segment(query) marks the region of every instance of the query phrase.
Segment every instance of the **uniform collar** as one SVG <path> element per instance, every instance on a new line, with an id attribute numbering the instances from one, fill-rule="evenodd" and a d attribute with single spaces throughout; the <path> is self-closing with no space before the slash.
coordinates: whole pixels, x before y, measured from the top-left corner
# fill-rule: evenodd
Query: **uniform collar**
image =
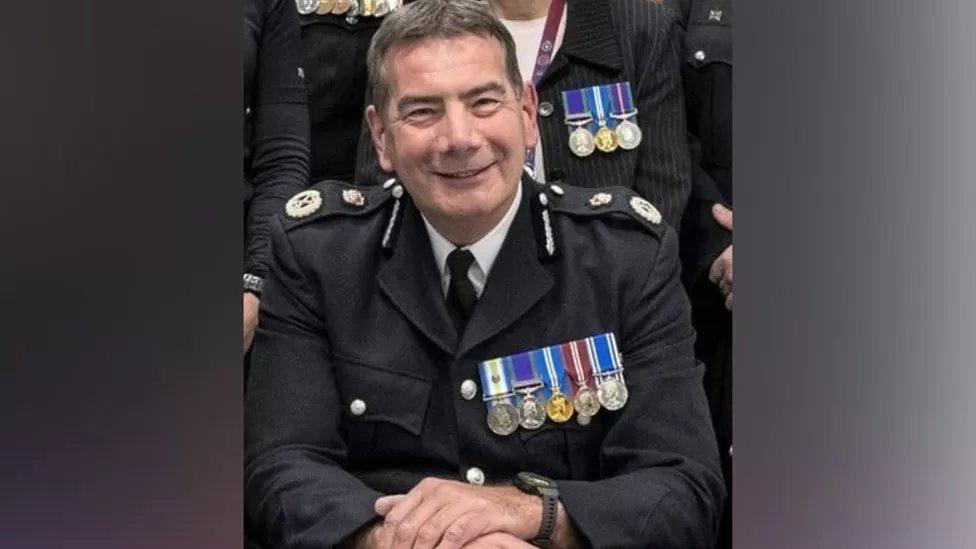
<path id="1" fill-rule="evenodd" d="M 474 257 L 476 270 L 472 274 L 479 296 L 489 275 L 518 210 L 522 195 L 522 185 L 518 183 L 516 194 L 510 208 L 492 230 L 483 237 L 471 245 L 463 247 L 471 252 Z M 447 256 L 457 247 L 433 227 L 425 216 L 421 213 L 430 240 L 435 262 L 442 279 L 442 284 L 446 292 L 449 276 L 446 264 Z"/>

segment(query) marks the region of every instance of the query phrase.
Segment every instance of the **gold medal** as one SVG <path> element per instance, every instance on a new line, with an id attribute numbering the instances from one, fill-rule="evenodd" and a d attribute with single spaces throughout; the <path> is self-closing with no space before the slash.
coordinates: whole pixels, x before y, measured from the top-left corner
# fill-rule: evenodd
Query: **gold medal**
<path id="1" fill-rule="evenodd" d="M 546 404 L 546 412 L 548 417 L 555 422 L 560 423 L 566 422 L 571 418 L 574 411 L 573 404 L 566 396 L 561 393 L 554 393 Z"/>
<path id="2" fill-rule="evenodd" d="M 361 15 L 366 16 L 374 16 L 376 12 L 376 6 L 377 0 L 362 0 L 361 3 L 362 8 L 361 11 Z"/>
<path id="3" fill-rule="evenodd" d="M 315 12 L 320 15 L 326 15 L 330 13 L 334 5 L 334 0 L 319 0 L 318 7 Z"/>
<path id="4" fill-rule="evenodd" d="M 340 15 L 346 13 L 350 8 L 353 0 L 334 0 L 332 10 L 331 8 L 331 13 L 336 15 Z"/>
<path id="5" fill-rule="evenodd" d="M 615 151 L 618 147 L 618 143 L 616 134 L 606 126 L 601 126 L 596 135 L 594 140 L 596 148 L 605 153 L 609 153 Z"/>

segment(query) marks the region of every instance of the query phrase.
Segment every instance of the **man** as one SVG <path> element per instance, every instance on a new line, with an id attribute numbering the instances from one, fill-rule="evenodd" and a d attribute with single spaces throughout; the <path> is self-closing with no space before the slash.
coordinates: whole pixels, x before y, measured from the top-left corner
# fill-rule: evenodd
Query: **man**
<path id="1" fill-rule="evenodd" d="M 536 98 L 531 84 L 522 86 L 511 37 L 480 1 L 424 0 L 389 15 L 374 37 L 368 62 L 374 101 L 366 113 L 380 161 L 400 179 L 366 190 L 325 182 L 293 198 L 275 227 L 273 267 L 265 291 L 246 406 L 246 507 L 252 534 L 270 547 L 527 547 L 527 542 L 558 547 L 708 547 L 713 541 L 724 493 L 699 370 L 694 360 L 688 305 L 679 282 L 676 236 L 650 204 L 627 190 L 546 186 L 521 176 L 526 150 L 536 145 Z M 574 384 L 563 385 L 580 410 L 547 406 L 539 418 L 530 404 L 549 391 L 548 404 L 557 402 L 556 347 L 580 354 L 558 354 Z M 582 407 L 589 388 L 597 388 L 603 409 Z M 534 357 L 529 364 L 526 351 L 545 355 L 542 388 Z M 595 351 L 599 341 L 610 341 L 612 353 Z M 592 365 L 592 385 L 580 364 Z"/>

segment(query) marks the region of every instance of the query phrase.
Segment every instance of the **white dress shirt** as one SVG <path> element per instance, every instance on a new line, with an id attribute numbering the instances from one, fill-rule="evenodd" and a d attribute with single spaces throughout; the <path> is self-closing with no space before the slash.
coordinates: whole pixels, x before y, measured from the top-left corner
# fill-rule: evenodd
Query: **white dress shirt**
<path id="1" fill-rule="evenodd" d="M 474 287 L 476 295 L 480 298 L 494 262 L 513 222 L 521 200 L 522 190 L 519 182 L 515 197 L 509 209 L 496 226 L 483 237 L 471 245 L 462 247 L 470 251 L 475 258 L 468 271 L 468 276 Z M 436 265 L 441 276 L 442 289 L 446 297 L 449 288 L 450 280 L 450 272 L 446 263 L 447 257 L 456 247 L 433 227 L 425 217 L 421 214 L 431 242 Z"/>

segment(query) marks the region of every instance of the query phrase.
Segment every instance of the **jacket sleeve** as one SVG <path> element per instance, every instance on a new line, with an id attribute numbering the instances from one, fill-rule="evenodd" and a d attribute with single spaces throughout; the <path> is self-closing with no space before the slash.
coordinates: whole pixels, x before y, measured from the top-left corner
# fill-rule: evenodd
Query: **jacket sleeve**
<path id="1" fill-rule="evenodd" d="M 643 38 L 635 42 L 642 51 L 634 56 L 638 59 L 636 70 L 637 87 L 635 91 L 638 113 L 637 117 L 643 134 L 639 147 L 633 187 L 638 193 L 656 205 L 667 222 L 677 229 L 691 188 L 690 167 L 686 138 L 686 128 L 682 82 L 680 70 L 681 34 L 673 11 L 663 6 L 645 6 L 645 9 L 655 9 L 654 17 L 634 16 L 639 21 L 649 19 L 658 23 L 650 28 L 636 26 L 633 31 Z"/>
<path id="2" fill-rule="evenodd" d="M 245 272 L 264 277 L 268 258 L 268 224 L 271 216 L 283 210 L 286 200 L 307 186 L 309 165 L 309 121 L 304 82 L 300 74 L 303 54 L 296 11 L 290 1 L 279 0 L 269 3 L 270 7 L 264 18 L 259 46 L 256 74 L 255 96 L 253 100 L 251 181 L 253 192 L 246 222 Z"/>
<path id="3" fill-rule="evenodd" d="M 675 548 L 712 548 L 724 497 L 718 453 L 702 385 L 702 368 L 695 360 L 693 352 L 694 333 L 690 325 L 689 306 L 679 281 L 676 234 L 668 228 L 658 251 L 631 272 L 647 273 L 647 279 L 620 283 L 623 301 L 632 305 L 622 312 L 621 349 L 629 399 L 604 439 L 598 456 L 601 481 L 559 481 L 560 499 L 573 523 L 592 547 Z"/>
<path id="4" fill-rule="evenodd" d="M 682 278 L 687 288 L 693 295 L 703 292 L 708 292 L 711 288 L 700 286 L 712 284 L 707 278 L 707 274 L 712 264 L 725 249 L 732 244 L 732 234 L 716 221 L 712 213 L 713 204 L 719 203 L 727 205 L 717 185 L 701 166 L 702 154 L 700 140 L 689 132 L 688 143 L 692 164 L 692 192 L 682 218 L 682 225 L 680 239 L 680 250 L 683 269 Z"/>
<path id="5" fill-rule="evenodd" d="M 341 407 L 323 321 L 316 312 L 318 301 L 281 226 L 281 218 L 277 216 L 272 220 L 273 256 L 262 300 L 260 324 L 255 337 L 249 384 L 245 400 L 245 508 L 249 532 L 266 546 L 275 548 L 328 547 L 336 544 L 375 518 L 373 505 L 380 495 L 345 470 L 347 448 L 340 433 Z"/>

